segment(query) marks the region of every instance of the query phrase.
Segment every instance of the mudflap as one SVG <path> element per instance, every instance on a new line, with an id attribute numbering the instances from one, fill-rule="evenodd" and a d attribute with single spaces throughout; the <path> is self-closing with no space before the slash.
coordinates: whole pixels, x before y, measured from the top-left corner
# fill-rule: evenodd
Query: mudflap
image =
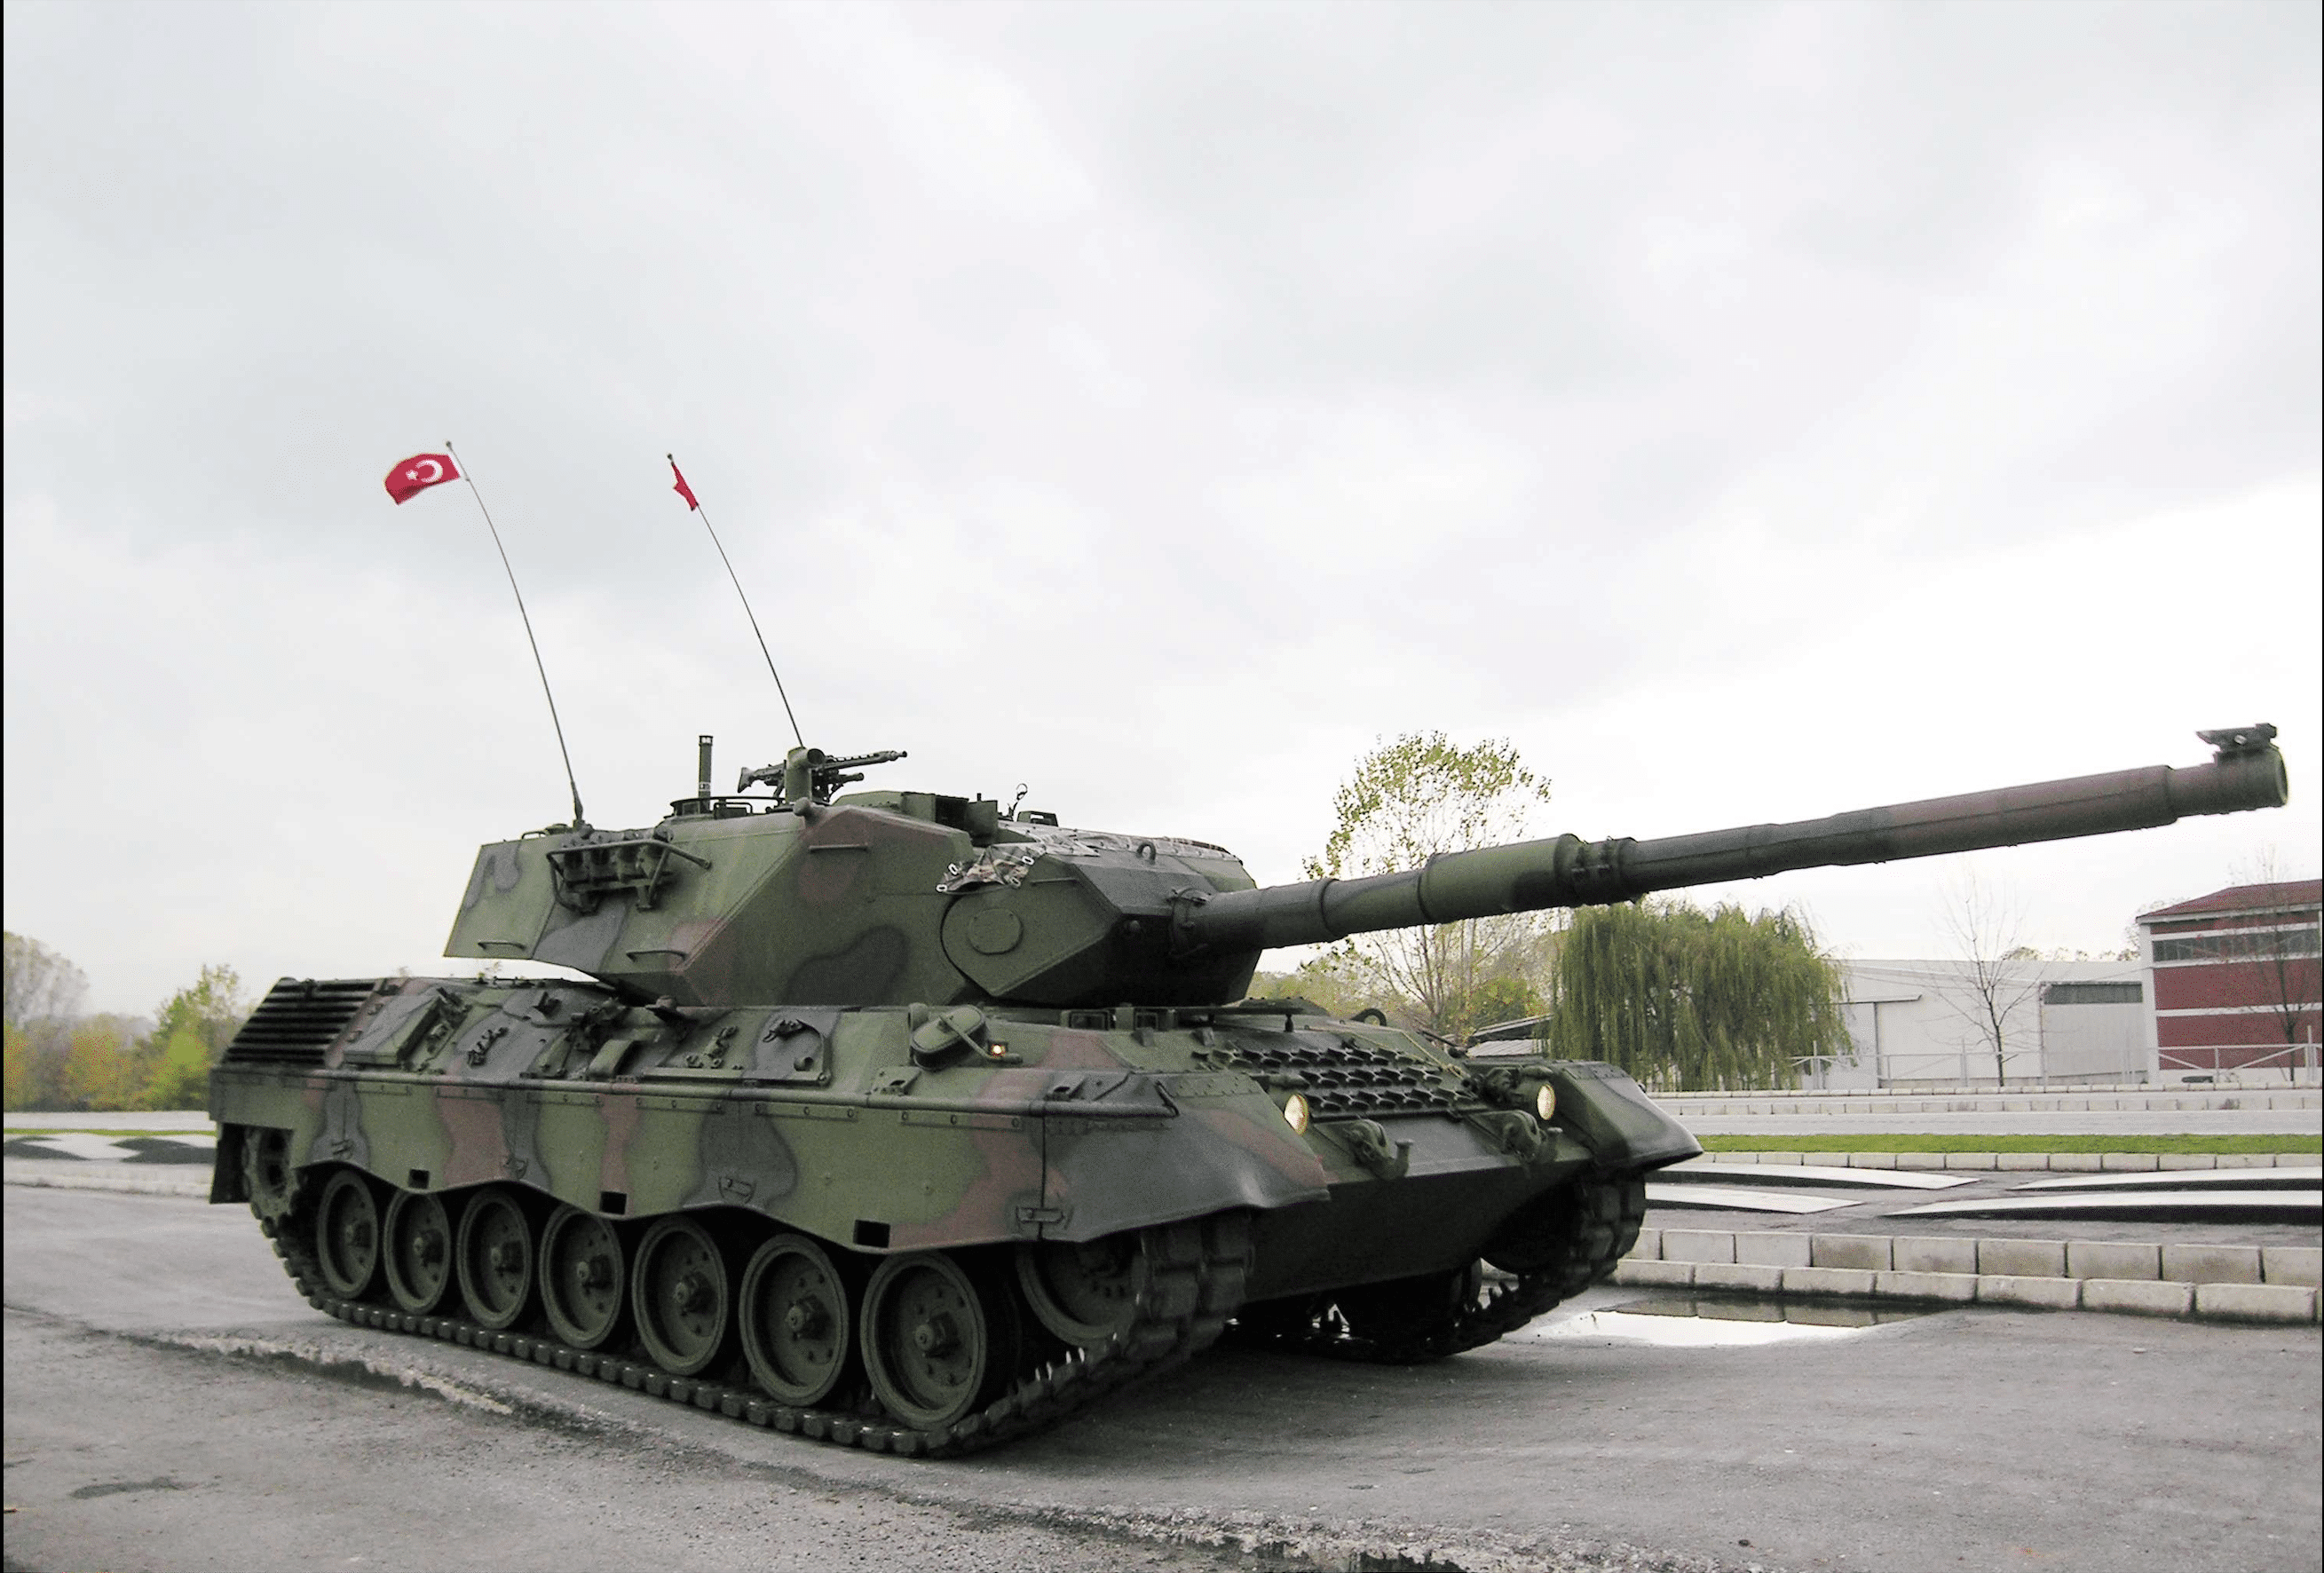
<path id="1" fill-rule="evenodd" d="M 248 1185 L 244 1160 L 246 1127 L 221 1122 L 218 1127 L 211 1187 L 208 1199 L 211 1203 L 245 1203 L 249 1200 Z"/>

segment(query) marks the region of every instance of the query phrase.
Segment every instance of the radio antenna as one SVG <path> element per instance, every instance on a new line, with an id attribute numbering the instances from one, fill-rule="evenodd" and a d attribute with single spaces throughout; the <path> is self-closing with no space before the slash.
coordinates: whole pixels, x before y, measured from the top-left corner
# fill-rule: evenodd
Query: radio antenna
<path id="1" fill-rule="evenodd" d="M 467 483 L 484 517 L 511 584 L 542 685 L 568 781 L 575 830 L 587 829 L 586 823 L 567 743 L 536 638 L 505 548 L 466 461 L 459 458 L 450 440 L 446 439 L 446 453 L 454 459 L 461 479 Z"/>
<path id="2" fill-rule="evenodd" d="M 767 664 L 798 746 L 805 747 L 803 736 L 764 638 L 734 569 L 704 509 L 675 462 L 674 455 L 665 454 L 673 472 L 675 483 L 673 488 L 701 519 L 733 584 Z"/>

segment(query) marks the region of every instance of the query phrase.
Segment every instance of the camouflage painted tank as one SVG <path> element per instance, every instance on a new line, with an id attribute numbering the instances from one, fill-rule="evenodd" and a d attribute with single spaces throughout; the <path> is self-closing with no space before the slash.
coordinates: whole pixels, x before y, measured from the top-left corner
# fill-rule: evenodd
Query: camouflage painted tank
<path id="1" fill-rule="evenodd" d="M 220 1137 L 212 1200 L 249 1202 L 310 1302 L 343 1319 L 497 1350 L 817 1438 L 910 1454 L 954 1453 L 1033 1430 L 1238 1329 L 1250 1338 L 1382 1362 L 1439 1357 L 1495 1339 L 1605 1275 L 1636 1239 L 1646 1174 L 1700 1148 L 1618 1069 L 1544 1058 L 1522 1040 L 1462 1048 L 1294 1001 L 1242 999 L 1261 951 L 1373 930 L 1632 897 L 1711 881 L 2131 829 L 2285 801 L 2285 773 L 2269 727 L 2211 734 L 2216 759 L 1663 841 L 1543 841 L 1443 856 L 1407 873 L 1257 888 L 1233 855 L 1204 842 L 1076 830 L 985 800 L 899 790 L 834 795 L 865 763 L 803 750 L 714 796 L 706 743 L 699 791 L 650 830 L 557 827 L 481 850 L 447 953 L 562 963 L 592 981 L 394 979 L 279 982 L 231 1046 L 211 1084 Z"/>

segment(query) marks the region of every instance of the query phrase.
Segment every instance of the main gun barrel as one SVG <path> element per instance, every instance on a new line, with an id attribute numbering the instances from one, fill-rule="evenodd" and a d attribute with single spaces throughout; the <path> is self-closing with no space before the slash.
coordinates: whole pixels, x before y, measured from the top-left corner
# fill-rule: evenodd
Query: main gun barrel
<path id="1" fill-rule="evenodd" d="M 1259 950 L 1332 941 L 1354 934 L 1563 906 L 1610 904 L 1656 892 L 1811 868 L 1883 861 L 2162 826 L 2182 817 L 2283 805 L 2289 779 L 2270 725 L 2200 733 L 2218 751 L 2209 763 L 2183 768 L 2156 766 L 1856 811 L 1818 819 L 1646 840 L 1618 838 L 1591 842 L 1569 835 L 1434 856 L 1418 869 L 1344 879 L 1323 879 L 1181 899 L 1174 914 L 1174 940 L 1181 949 Z"/>

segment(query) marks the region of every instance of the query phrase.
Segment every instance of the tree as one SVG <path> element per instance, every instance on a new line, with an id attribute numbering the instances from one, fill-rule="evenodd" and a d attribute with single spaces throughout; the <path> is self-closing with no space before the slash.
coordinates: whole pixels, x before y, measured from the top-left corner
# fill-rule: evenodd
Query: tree
<path id="1" fill-rule="evenodd" d="M 1942 996 L 1967 1025 L 1975 1042 L 1994 1056 L 1997 1085 L 2006 1086 L 2007 1042 L 2017 1023 L 2037 1002 L 2046 970 L 2042 952 L 2023 942 L 2024 912 L 2004 891 L 1986 886 L 1971 868 L 1946 889 L 1943 924 L 1956 953 L 1955 970 L 1965 987 L 1966 1004 L 1949 992 Z"/>
<path id="2" fill-rule="evenodd" d="M 6 932 L 0 939 L 0 964 L 5 964 L 5 1020 L 22 1026 L 45 1019 L 69 1017 L 77 1013 L 87 989 L 87 977 L 71 961 L 33 939 Z"/>
<path id="3" fill-rule="evenodd" d="M 0 947 L 5 952 L 5 1017 L 6 1039 L 5 1101 L 9 1110 L 67 1107 L 65 1074 L 76 1016 L 87 989 L 87 977 L 71 961 L 30 937 L 6 933 Z"/>
<path id="4" fill-rule="evenodd" d="M 70 1029 L 63 1068 L 63 1094 L 69 1108 L 88 1110 L 115 1110 L 132 1108 L 142 1079 L 134 1023 L 117 1016 L 99 1015 L 81 1018 Z"/>
<path id="5" fill-rule="evenodd" d="M 230 965 L 205 964 L 195 985 L 178 990 L 159 1010 L 154 1029 L 145 1041 L 139 1106 L 153 1109 L 199 1108 L 205 1099 L 208 1074 L 248 1015 L 237 973 Z"/>
<path id="6" fill-rule="evenodd" d="M 2271 904 L 2282 908 L 2229 939 L 2226 954 L 2244 964 L 2222 970 L 2233 1000 L 2269 1018 L 2271 1036 L 2279 1036 L 2284 1046 L 2283 1062 L 2297 1070 L 2299 1046 L 2316 1040 L 2316 1015 L 2324 957 L 2319 957 L 2319 910 L 2299 883 L 2285 879 L 2276 849 L 2268 845 L 2249 863 L 2233 870 L 2238 884 L 2267 888 Z"/>
<path id="7" fill-rule="evenodd" d="M 1342 878 L 1416 869 L 1434 855 L 1525 839 L 1531 810 L 1549 799 L 1549 785 L 1531 773 L 1508 741 L 1491 740 L 1462 749 L 1437 731 L 1402 735 L 1364 755 L 1334 798 L 1335 825 L 1320 856 L 1305 864 L 1308 878 Z M 1339 967 L 1365 974 L 1422 1028 L 1447 1037 L 1483 1024 L 1491 1010 L 1524 996 L 1512 983 L 1529 943 L 1549 925 L 1541 914 L 1516 914 L 1352 937 L 1332 952 Z"/>
<path id="8" fill-rule="evenodd" d="M 1763 911 L 1752 916 L 1729 905 L 1708 913 L 1683 901 L 1653 900 L 1578 911 L 1560 946 L 1545 1032 L 1554 1055 L 1609 1061 L 1657 1090 L 1766 1088 L 1794 1085 L 1799 1061 L 1846 1053 L 1849 1048 L 1839 970 L 1822 954 L 1805 919 L 1794 911 Z"/>

